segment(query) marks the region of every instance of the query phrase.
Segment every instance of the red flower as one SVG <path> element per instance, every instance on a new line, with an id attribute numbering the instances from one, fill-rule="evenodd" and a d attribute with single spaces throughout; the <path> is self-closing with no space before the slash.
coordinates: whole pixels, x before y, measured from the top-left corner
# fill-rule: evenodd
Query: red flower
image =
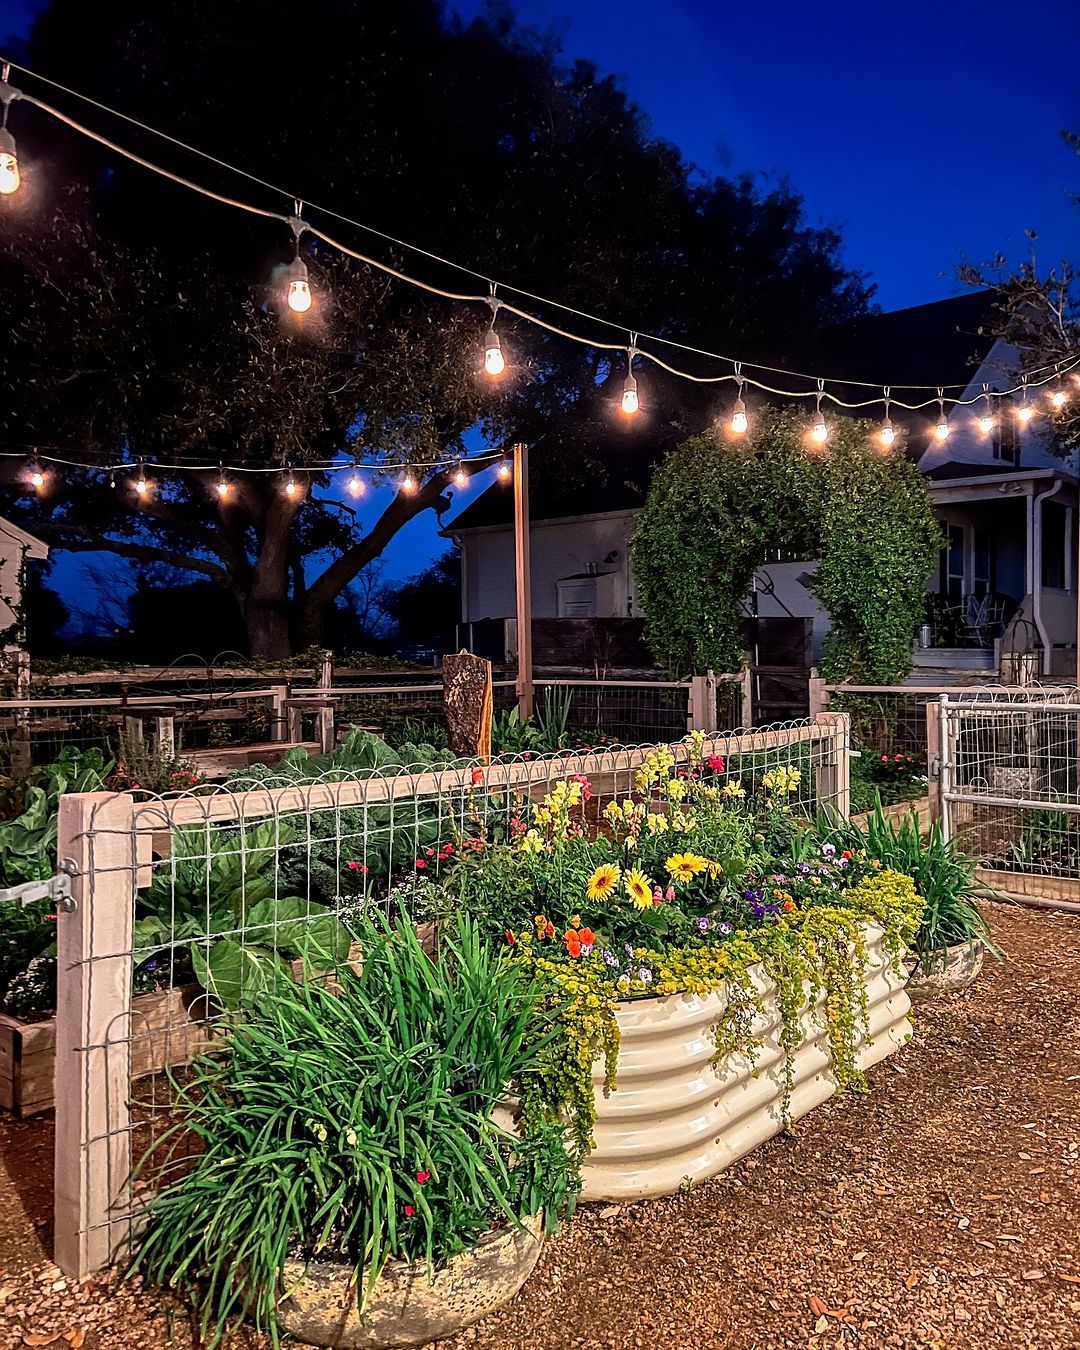
<path id="1" fill-rule="evenodd" d="M 426 847 L 423 851 L 425 856 L 429 858 L 434 856 L 435 850 L 431 847 Z"/>
<path id="2" fill-rule="evenodd" d="M 411 1205 L 405 1205 L 404 1209 L 404 1213 L 406 1218 L 411 1218 L 415 1213 L 415 1208 Z"/>
<path id="3" fill-rule="evenodd" d="M 431 1171 L 416 1171 L 416 1179 L 419 1184 L 422 1185 L 426 1184 L 431 1178 Z"/>
<path id="4" fill-rule="evenodd" d="M 443 853 L 448 857 L 455 853 L 455 846 L 451 843 L 449 843 L 444 846 Z"/>
<path id="5" fill-rule="evenodd" d="M 506 942 L 510 945 L 515 945 L 517 940 L 514 933 L 510 929 L 506 929 Z"/>
<path id="6" fill-rule="evenodd" d="M 414 864 L 416 869 L 421 870 L 425 869 L 427 864 L 422 858 L 418 858 L 414 860 Z"/>
<path id="7" fill-rule="evenodd" d="M 483 782 L 483 770 L 479 768 L 473 768 L 471 777 L 473 785 Z"/>
<path id="8" fill-rule="evenodd" d="M 719 773 L 724 771 L 725 761 L 723 757 L 714 754 L 709 757 L 707 761 L 708 767 L 713 771 Z"/>
<path id="9" fill-rule="evenodd" d="M 848 860 L 853 856 L 851 850 L 844 850 L 841 855 L 843 859 Z"/>

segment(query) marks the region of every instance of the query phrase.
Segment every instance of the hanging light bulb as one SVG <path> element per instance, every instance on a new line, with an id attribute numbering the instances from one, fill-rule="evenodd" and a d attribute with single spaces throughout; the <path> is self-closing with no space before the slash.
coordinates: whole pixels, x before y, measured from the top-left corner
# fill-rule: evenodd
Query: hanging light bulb
<path id="1" fill-rule="evenodd" d="M 1065 406 L 1068 400 L 1068 392 L 1063 388 L 1059 387 L 1052 392 L 1050 396 L 1050 401 L 1055 410 L 1060 410 Z"/>
<path id="2" fill-rule="evenodd" d="M 354 463 L 350 477 L 347 484 L 347 490 L 350 496 L 357 497 L 363 495 L 365 488 L 362 478 L 359 473 L 357 465 Z"/>
<path id="3" fill-rule="evenodd" d="M 225 500 L 229 495 L 231 486 L 225 475 L 223 465 L 219 465 L 219 477 L 215 487 L 215 491 L 221 500 Z"/>
<path id="4" fill-rule="evenodd" d="M 748 428 L 748 421 L 745 404 L 742 395 L 744 381 L 739 373 L 737 368 L 736 378 L 737 382 L 737 395 L 733 408 L 730 424 L 731 431 L 735 434 L 740 435 L 746 432 Z"/>
<path id="5" fill-rule="evenodd" d="M 312 299 L 306 263 L 297 255 L 290 264 L 287 297 L 288 307 L 294 312 L 300 314 L 307 312 L 311 308 Z"/>
<path id="6" fill-rule="evenodd" d="M 627 350 L 627 374 L 624 381 L 620 407 L 622 413 L 627 416 L 635 416 L 639 410 L 639 399 L 636 379 L 633 374 L 633 361 L 638 352 L 632 344 Z"/>
<path id="7" fill-rule="evenodd" d="M 0 195 L 11 195 L 18 191 L 21 180 L 17 157 L 15 139 L 6 126 L 7 105 L 5 103 L 4 112 L 5 123 L 0 128 Z"/>
<path id="8" fill-rule="evenodd" d="M 137 477 L 134 484 L 135 491 L 140 498 L 144 498 L 149 495 L 150 489 L 150 485 L 146 477 L 144 466 L 140 464 Z"/>
<path id="9" fill-rule="evenodd" d="M 943 390 L 939 388 L 938 398 L 939 408 L 939 415 L 933 433 L 936 440 L 941 443 L 947 440 L 950 433 L 950 428 L 947 419 L 944 407 Z"/>
<path id="10" fill-rule="evenodd" d="M 40 491 L 44 488 L 46 481 L 46 472 L 40 463 L 36 458 L 32 458 L 27 465 L 27 481 L 35 490 Z"/>
<path id="11" fill-rule="evenodd" d="M 512 467 L 509 460 L 503 460 L 500 464 L 497 471 L 497 476 L 500 481 L 504 483 L 509 482 L 512 477 Z"/>
<path id="12" fill-rule="evenodd" d="M 467 486 L 469 480 L 469 476 L 463 464 L 459 462 L 453 480 L 455 484 L 459 488 L 463 488 Z"/>
<path id="13" fill-rule="evenodd" d="M 884 394 L 885 415 L 883 419 L 879 436 L 881 443 L 884 447 L 889 448 L 894 444 L 896 437 L 890 414 L 890 407 L 889 388 L 885 387 Z"/>
<path id="14" fill-rule="evenodd" d="M 1025 385 L 1022 401 L 1016 412 L 1017 418 L 1022 426 L 1027 426 L 1032 420 L 1034 416 L 1034 407 L 1026 401 L 1027 390 Z"/>
<path id="15" fill-rule="evenodd" d="M 822 410 L 823 382 L 819 380 L 819 387 L 816 396 L 816 409 L 814 421 L 811 427 L 810 434 L 812 440 L 818 444 L 823 444 L 828 440 L 829 430 Z"/>
<path id="16" fill-rule="evenodd" d="M 300 494 L 300 484 L 296 481 L 294 471 L 290 467 L 289 472 L 289 476 L 284 485 L 284 492 L 289 499 L 294 499 Z"/>
<path id="17" fill-rule="evenodd" d="M 411 471 L 405 473 L 400 485 L 401 491 L 407 495 L 413 494 L 417 489 L 417 481 Z"/>
<path id="18" fill-rule="evenodd" d="M 491 309 L 491 318 L 484 342 L 484 365 L 485 373 L 491 377 L 501 376 L 505 370 L 505 359 L 502 351 L 500 338 L 495 329 L 495 324 L 501 303 L 496 300 L 493 295 L 487 299 Z"/>
<path id="19" fill-rule="evenodd" d="M 982 434 L 988 435 L 994 430 L 995 422 L 988 386 L 984 383 L 983 387 L 985 403 L 984 411 L 978 420 L 978 427 Z"/>

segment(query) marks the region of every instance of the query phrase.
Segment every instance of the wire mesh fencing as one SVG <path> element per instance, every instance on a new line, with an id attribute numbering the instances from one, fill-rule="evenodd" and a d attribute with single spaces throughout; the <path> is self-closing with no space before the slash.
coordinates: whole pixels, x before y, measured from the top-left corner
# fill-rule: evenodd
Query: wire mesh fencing
<path id="1" fill-rule="evenodd" d="M 112 1261 L 138 1222 L 148 1183 L 132 1167 L 153 1141 L 177 1124 L 177 1088 L 193 1055 L 227 1053 L 229 1029 L 252 1001 L 279 979 L 330 979 L 342 964 L 357 960 L 355 920 L 372 912 L 429 925 L 440 876 L 488 839 L 511 840 L 528 825 L 534 805 L 567 777 L 585 784 L 585 825 L 602 830 L 606 805 L 631 795 L 652 746 L 622 746 L 560 755 L 503 757 L 494 761 L 382 765 L 300 781 L 288 775 L 158 797 L 122 793 L 74 794 L 61 798 L 59 856 L 72 861 L 74 908 L 58 913 L 56 1051 L 56 1258 L 66 1272 L 82 1275 Z M 708 771 L 732 786 L 733 799 L 780 792 L 791 811 L 808 816 L 826 803 L 847 811 L 848 723 L 844 715 L 824 714 L 817 719 L 691 741 L 681 734 L 669 743 L 676 769 Z M 192 1142 L 181 1129 L 171 1136 L 169 1167 L 181 1167 Z"/>
<path id="2" fill-rule="evenodd" d="M 983 691 L 946 696 L 940 701 L 941 793 L 946 831 L 990 870 L 1017 878 L 1041 878 L 1046 884 L 1036 890 L 1053 898 L 1080 898 L 1080 891 L 1063 883 L 1080 880 L 1080 701 L 1076 690 L 1026 689 L 1009 691 Z"/>

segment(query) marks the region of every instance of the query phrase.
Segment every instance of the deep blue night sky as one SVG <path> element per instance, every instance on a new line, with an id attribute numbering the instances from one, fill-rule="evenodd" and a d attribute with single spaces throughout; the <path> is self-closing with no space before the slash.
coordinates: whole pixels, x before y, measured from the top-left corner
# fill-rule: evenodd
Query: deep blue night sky
<path id="1" fill-rule="evenodd" d="M 840 226 L 847 263 L 871 274 L 882 308 L 896 308 L 957 294 L 956 267 L 960 260 L 984 261 L 1000 250 L 1013 264 L 1030 254 L 1025 229 L 1038 231 L 1037 256 L 1043 269 L 1067 257 L 1080 264 L 1080 216 L 1067 191 L 1080 191 L 1080 164 L 1059 138 L 1062 127 L 1080 128 L 1080 15 L 1074 0 L 1048 0 L 1019 7 L 993 0 L 895 5 L 825 0 L 813 5 L 792 0 L 766 5 L 722 5 L 713 0 L 519 0 L 515 7 L 526 22 L 558 33 L 567 56 L 585 56 L 618 75 L 645 111 L 655 134 L 674 141 L 705 172 L 747 170 L 788 177 L 805 197 L 810 219 Z M 412 574 L 443 548 L 430 517 L 398 536 L 387 562 L 391 575 Z M 0 33 L 24 30 L 35 7 L 32 0 L 0 0 Z M 479 0 L 459 0 L 453 7 L 468 17 L 483 7 Z M 438 250 L 438 239 L 413 241 Z"/>

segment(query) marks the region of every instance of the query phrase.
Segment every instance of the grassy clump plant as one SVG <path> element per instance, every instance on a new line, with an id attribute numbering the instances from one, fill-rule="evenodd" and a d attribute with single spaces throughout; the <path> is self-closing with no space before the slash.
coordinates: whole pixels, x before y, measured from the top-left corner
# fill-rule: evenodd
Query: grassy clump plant
<path id="1" fill-rule="evenodd" d="M 221 1343 L 233 1318 L 245 1312 L 278 1343 L 277 1303 L 283 1293 L 281 1271 L 286 1259 L 341 1261 L 354 1270 L 360 1308 L 388 1260 L 399 1258 L 435 1266 L 465 1249 L 493 1228 L 541 1215 L 549 1228 L 572 1207 L 578 1186 L 576 1165 L 564 1145 L 564 1130 L 535 1088 L 538 1069 L 556 1032 L 535 1016 L 542 995 L 523 966 L 492 955 L 471 922 L 463 917 L 443 932 L 437 963 L 424 954 L 413 930 L 360 921 L 361 968 L 339 970 L 333 982 L 274 987 L 232 1032 L 227 1053 L 201 1059 L 184 1077 L 177 1103 L 185 1118 L 146 1157 L 140 1167 L 158 1186 L 134 1255 L 133 1269 L 156 1284 L 186 1293 L 197 1309 L 200 1334 L 214 1347 Z M 493 1114 L 512 1092 L 528 1098 L 514 1136 L 496 1123 Z M 193 1161 L 189 1155 L 192 1133 L 199 1145 Z"/>

